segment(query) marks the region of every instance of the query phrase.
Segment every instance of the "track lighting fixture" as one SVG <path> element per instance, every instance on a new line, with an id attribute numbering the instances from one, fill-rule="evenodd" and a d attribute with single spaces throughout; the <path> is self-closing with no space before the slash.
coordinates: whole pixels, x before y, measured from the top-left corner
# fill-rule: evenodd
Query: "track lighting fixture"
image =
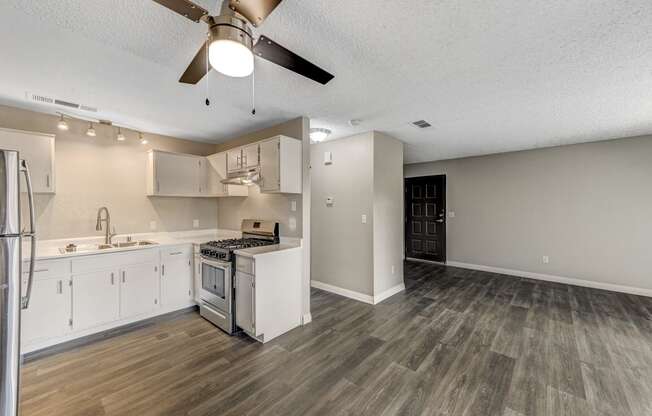
<path id="1" fill-rule="evenodd" d="M 118 132 L 116 137 L 117 141 L 125 141 L 126 139 L 124 135 L 121 131 L 121 129 L 122 128 L 118 127 Z"/>
<path id="2" fill-rule="evenodd" d="M 69 126 L 67 122 L 65 121 L 64 116 L 63 114 L 60 114 L 60 119 L 57 124 L 58 129 L 64 131 L 65 131 L 69 130 Z"/>
<path id="3" fill-rule="evenodd" d="M 141 144 L 144 145 L 148 143 L 148 141 L 144 136 L 142 132 L 139 132 L 139 139 Z"/>
<path id="4" fill-rule="evenodd" d="M 86 135 L 90 137 L 96 137 L 96 131 L 93 126 L 93 122 L 89 123 L 89 127 L 86 132 Z"/>

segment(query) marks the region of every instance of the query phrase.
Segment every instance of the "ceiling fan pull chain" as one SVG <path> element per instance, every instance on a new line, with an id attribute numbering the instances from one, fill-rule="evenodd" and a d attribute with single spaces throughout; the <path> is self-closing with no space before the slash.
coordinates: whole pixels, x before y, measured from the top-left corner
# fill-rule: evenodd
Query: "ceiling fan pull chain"
<path id="1" fill-rule="evenodd" d="M 254 116 L 256 115 L 255 100 L 255 60 L 254 62 L 254 69 L 252 73 L 252 115 Z"/>
<path id="2" fill-rule="evenodd" d="M 210 43 L 207 39 L 205 48 L 206 52 L 206 58 L 205 56 L 206 64 L 206 100 L 205 102 L 206 106 L 210 106 L 210 102 L 209 95 L 210 91 L 209 84 L 209 77 L 210 79 L 209 72 L 210 68 L 209 59 L 209 47 Z M 210 39 L 210 34 L 209 37 Z"/>

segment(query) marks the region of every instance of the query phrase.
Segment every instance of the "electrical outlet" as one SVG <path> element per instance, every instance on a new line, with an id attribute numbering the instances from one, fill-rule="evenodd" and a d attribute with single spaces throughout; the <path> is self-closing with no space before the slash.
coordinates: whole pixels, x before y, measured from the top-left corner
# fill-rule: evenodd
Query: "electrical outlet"
<path id="1" fill-rule="evenodd" d="M 296 230 L 297 222 L 295 217 L 290 217 L 289 220 L 289 226 L 290 230 Z"/>
<path id="2" fill-rule="evenodd" d="M 295 212 L 297 209 L 297 202 L 296 200 L 292 200 L 291 203 L 291 208 L 290 208 L 292 212 Z"/>
<path id="3" fill-rule="evenodd" d="M 362 214 L 361 219 L 362 224 L 366 224 L 367 222 L 367 216 L 364 214 Z"/>
<path id="4" fill-rule="evenodd" d="M 150 221 L 149 226 L 149 227 L 151 231 L 155 231 L 157 229 L 157 225 L 156 221 Z"/>
<path id="5" fill-rule="evenodd" d="M 549 256 L 544 255 L 543 257 L 542 255 L 542 263 L 545 264 L 549 264 L 550 261 Z"/>
<path id="6" fill-rule="evenodd" d="M 193 222 L 193 228 L 199 228 L 200 224 L 198 219 L 194 219 Z"/>
<path id="7" fill-rule="evenodd" d="M 449 218 L 455 218 L 455 211 L 449 211 Z"/>

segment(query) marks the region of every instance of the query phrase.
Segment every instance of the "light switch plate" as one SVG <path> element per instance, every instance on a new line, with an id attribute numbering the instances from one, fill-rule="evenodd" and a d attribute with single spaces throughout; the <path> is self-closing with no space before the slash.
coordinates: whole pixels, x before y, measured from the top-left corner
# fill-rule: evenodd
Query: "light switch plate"
<path id="1" fill-rule="evenodd" d="M 290 230 L 296 230 L 297 223 L 296 222 L 296 218 L 294 217 L 290 217 L 289 220 L 289 226 Z"/>
<path id="2" fill-rule="evenodd" d="M 367 222 L 367 216 L 364 214 L 362 214 L 361 219 L 362 224 L 366 224 Z"/>
<path id="3" fill-rule="evenodd" d="M 329 206 L 329 207 L 334 205 L 334 198 L 332 197 L 327 197 L 326 200 L 326 205 Z"/>
<path id="4" fill-rule="evenodd" d="M 193 228 L 199 228 L 200 224 L 198 219 L 194 219 L 193 222 Z"/>
<path id="5" fill-rule="evenodd" d="M 324 153 L 324 163 L 325 165 L 329 165 L 333 163 L 332 154 L 333 153 L 329 151 Z"/>

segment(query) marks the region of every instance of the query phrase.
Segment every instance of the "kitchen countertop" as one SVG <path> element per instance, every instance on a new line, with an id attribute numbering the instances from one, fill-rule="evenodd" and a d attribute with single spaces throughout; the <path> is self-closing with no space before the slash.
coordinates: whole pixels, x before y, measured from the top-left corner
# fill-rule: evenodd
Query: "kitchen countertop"
<path id="1" fill-rule="evenodd" d="M 279 244 L 249 248 L 245 249 L 236 250 L 233 252 L 237 255 L 248 257 L 253 257 L 281 251 L 299 248 L 302 246 L 298 243 L 281 243 Z"/>
<path id="2" fill-rule="evenodd" d="M 105 241 L 103 236 L 50 240 L 41 240 L 37 241 L 36 259 L 40 260 L 53 259 L 121 252 L 137 250 L 151 249 L 157 247 L 184 244 L 199 244 L 213 240 L 232 238 L 241 238 L 241 232 L 230 230 L 214 230 L 199 230 L 175 232 L 146 233 L 140 234 L 117 235 L 113 239 L 114 243 L 126 241 L 126 237 L 129 236 L 135 241 L 140 241 L 144 240 L 149 241 L 156 242 L 156 245 L 140 246 L 88 251 L 60 253 L 59 249 L 71 243 L 78 245 L 101 244 Z M 29 260 L 30 254 L 30 247 L 29 240 L 23 241 L 22 254 L 23 260 Z"/>

